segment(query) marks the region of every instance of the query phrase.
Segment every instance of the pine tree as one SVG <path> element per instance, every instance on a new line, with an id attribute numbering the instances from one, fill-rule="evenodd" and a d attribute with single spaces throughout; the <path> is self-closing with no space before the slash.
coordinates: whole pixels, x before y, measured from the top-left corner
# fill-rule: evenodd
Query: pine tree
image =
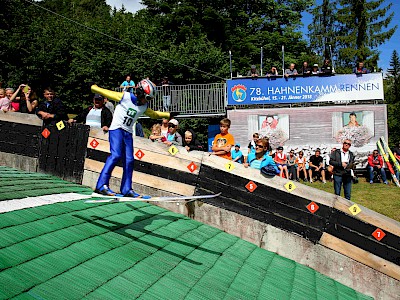
<path id="1" fill-rule="evenodd" d="M 397 28 L 397 26 L 388 29 L 395 13 L 387 13 L 393 4 L 382 6 L 384 0 L 339 0 L 333 1 L 323 0 L 321 5 L 315 6 L 311 12 L 313 16 L 313 21 L 309 28 L 309 36 L 312 49 L 321 55 L 327 55 L 329 45 L 331 45 L 333 54 L 336 60 L 337 71 L 346 73 L 351 71 L 357 61 L 364 61 L 366 66 L 372 70 L 378 69 L 377 62 L 379 59 L 379 52 L 377 48 L 391 38 Z"/>
<path id="2" fill-rule="evenodd" d="M 391 3 L 381 8 L 384 0 L 338 0 L 340 7 L 337 13 L 337 19 L 339 27 L 337 39 L 337 44 L 339 49 L 338 54 L 338 60 L 340 65 L 345 68 L 350 69 L 355 65 L 356 61 L 364 61 L 366 66 L 372 70 L 377 69 L 377 62 L 379 58 L 379 52 L 377 48 L 392 37 L 397 27 L 397 25 L 385 31 L 393 19 L 394 13 L 387 14 L 392 5 Z"/>
<path id="3" fill-rule="evenodd" d="M 331 52 L 335 53 L 335 46 L 336 27 L 335 29 L 336 22 L 336 18 L 337 4 L 335 1 L 323 0 L 322 5 L 316 6 L 310 11 L 313 16 L 313 22 L 308 26 L 309 34 L 308 34 L 312 50 L 317 54 L 325 58 L 332 58 Z"/>
<path id="4" fill-rule="evenodd" d="M 400 58 L 396 50 L 395 49 L 392 53 L 390 63 L 390 68 L 388 68 L 387 79 L 386 81 L 387 83 L 388 90 L 386 96 L 386 102 L 394 104 L 400 102 Z"/>

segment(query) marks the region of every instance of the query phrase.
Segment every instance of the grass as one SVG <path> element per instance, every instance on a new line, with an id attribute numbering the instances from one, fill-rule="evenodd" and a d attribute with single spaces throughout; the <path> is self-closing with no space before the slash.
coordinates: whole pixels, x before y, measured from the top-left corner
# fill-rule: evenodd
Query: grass
<path id="1" fill-rule="evenodd" d="M 351 201 L 361 205 L 400 222 L 400 188 L 390 181 L 389 186 L 382 183 L 377 183 L 371 184 L 364 178 L 359 178 L 359 183 L 352 185 L 351 197 Z M 304 183 L 304 184 L 330 193 L 334 193 L 333 182 L 328 182 L 325 184 L 319 181 L 311 183 Z M 343 198 L 343 187 L 340 194 Z"/>

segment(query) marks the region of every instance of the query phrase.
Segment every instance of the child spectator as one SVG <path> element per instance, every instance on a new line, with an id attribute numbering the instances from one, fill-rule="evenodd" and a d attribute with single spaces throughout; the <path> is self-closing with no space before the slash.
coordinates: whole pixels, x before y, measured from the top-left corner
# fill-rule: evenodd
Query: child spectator
<path id="1" fill-rule="evenodd" d="M 244 158 L 242 152 L 240 150 L 240 144 L 236 143 L 234 149 L 233 148 L 231 152 L 232 160 L 232 161 L 237 162 L 241 164 L 243 163 Z"/>
<path id="2" fill-rule="evenodd" d="M 231 149 L 235 143 L 234 141 L 234 137 L 228 132 L 229 128 L 230 128 L 231 122 L 228 118 L 225 118 L 220 121 L 220 129 L 221 133 L 216 135 L 214 139 L 212 148 L 213 154 L 229 160 L 232 160 L 231 153 Z"/>
<path id="3" fill-rule="evenodd" d="M 288 174 L 289 172 L 290 179 L 298 181 L 297 180 L 296 163 L 296 157 L 294 154 L 294 149 L 290 150 L 289 155 L 287 156 L 287 160 Z"/>
<path id="4" fill-rule="evenodd" d="M 149 138 L 152 142 L 157 141 L 162 142 L 166 141 L 166 137 L 165 136 L 161 134 L 161 125 L 159 124 L 154 124 L 151 129 L 152 134 L 149 137 Z"/>
<path id="5" fill-rule="evenodd" d="M 169 130 L 167 136 L 166 141 L 163 143 L 169 146 L 174 145 L 182 145 L 182 137 L 177 130 L 179 125 L 179 122 L 175 119 L 171 119 L 170 121 L 169 119 L 168 126 Z"/>
<path id="6" fill-rule="evenodd" d="M 297 158 L 296 158 L 295 162 L 297 166 L 297 181 L 299 181 L 300 177 L 300 172 L 302 172 L 303 170 L 304 177 L 303 181 L 305 182 L 309 181 L 307 179 L 306 162 L 306 158 L 304 156 L 304 152 L 302 151 L 300 151 Z"/>
<path id="7" fill-rule="evenodd" d="M 276 174 L 280 173 L 276 165 L 271 156 L 270 157 L 267 153 L 269 146 L 269 142 L 265 139 L 259 139 L 256 144 L 256 151 L 251 153 L 249 153 L 247 162 L 243 164 L 245 168 L 249 167 L 250 166 L 251 168 L 260 169 L 264 167 L 270 166 L 275 171 L 275 175 Z"/>
<path id="8" fill-rule="evenodd" d="M 197 150 L 198 151 L 203 151 L 203 148 L 201 144 L 197 139 L 197 137 L 195 133 L 192 129 L 190 129 L 185 132 L 185 137 L 182 145 L 184 146 L 187 151 Z"/>
<path id="9" fill-rule="evenodd" d="M 280 146 L 277 148 L 277 152 L 275 153 L 274 160 L 280 172 L 280 176 L 283 177 L 285 176 L 288 180 L 289 177 L 288 170 L 286 162 L 287 162 L 287 157 L 283 152 L 283 148 L 284 147 Z"/>
<path id="10" fill-rule="evenodd" d="M 251 152 L 255 152 L 256 145 L 256 141 L 257 142 L 259 138 L 259 134 L 257 133 L 253 133 L 253 137 L 252 141 L 249 142 L 248 147 L 248 154 L 253 153 Z"/>
<path id="11" fill-rule="evenodd" d="M 0 110 L 6 112 L 10 110 L 10 101 L 8 97 L 6 97 L 5 91 L 6 90 L 1 88 L 0 91 Z"/>

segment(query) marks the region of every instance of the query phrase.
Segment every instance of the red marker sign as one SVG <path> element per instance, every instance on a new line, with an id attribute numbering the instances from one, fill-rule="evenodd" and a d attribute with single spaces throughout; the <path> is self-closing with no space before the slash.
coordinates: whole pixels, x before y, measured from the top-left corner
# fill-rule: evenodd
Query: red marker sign
<path id="1" fill-rule="evenodd" d="M 312 213 L 315 213 L 319 208 L 319 207 L 315 202 L 311 202 L 311 203 L 307 205 L 307 209 Z"/>
<path id="2" fill-rule="evenodd" d="M 197 168 L 196 164 L 193 162 L 192 162 L 186 167 L 188 168 L 190 172 L 194 172 Z"/>
<path id="3" fill-rule="evenodd" d="M 384 237 L 386 234 L 379 228 L 378 228 L 371 234 L 379 241 L 381 241 Z"/>
<path id="4" fill-rule="evenodd" d="M 136 157 L 140 160 L 144 157 L 144 153 L 139 149 L 135 154 Z"/>
<path id="5" fill-rule="evenodd" d="M 42 132 L 42 136 L 47 139 L 50 134 L 50 132 L 46 127 Z"/>
<path id="6" fill-rule="evenodd" d="M 99 142 L 95 139 L 93 139 L 90 143 L 91 146 L 95 149 L 99 144 Z"/>
<path id="7" fill-rule="evenodd" d="M 246 187 L 248 191 L 253 192 L 257 187 L 257 186 L 253 181 L 249 181 L 245 187 Z"/>

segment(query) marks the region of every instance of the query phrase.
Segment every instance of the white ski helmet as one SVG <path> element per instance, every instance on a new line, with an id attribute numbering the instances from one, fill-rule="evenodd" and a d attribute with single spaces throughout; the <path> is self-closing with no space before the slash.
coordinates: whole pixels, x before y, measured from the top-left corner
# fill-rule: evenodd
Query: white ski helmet
<path id="1" fill-rule="evenodd" d="M 147 101 L 153 100 L 155 98 L 156 94 L 156 87 L 154 83 L 148 79 L 144 79 L 139 82 L 138 87 L 136 91 L 138 97 L 144 96 Z"/>

